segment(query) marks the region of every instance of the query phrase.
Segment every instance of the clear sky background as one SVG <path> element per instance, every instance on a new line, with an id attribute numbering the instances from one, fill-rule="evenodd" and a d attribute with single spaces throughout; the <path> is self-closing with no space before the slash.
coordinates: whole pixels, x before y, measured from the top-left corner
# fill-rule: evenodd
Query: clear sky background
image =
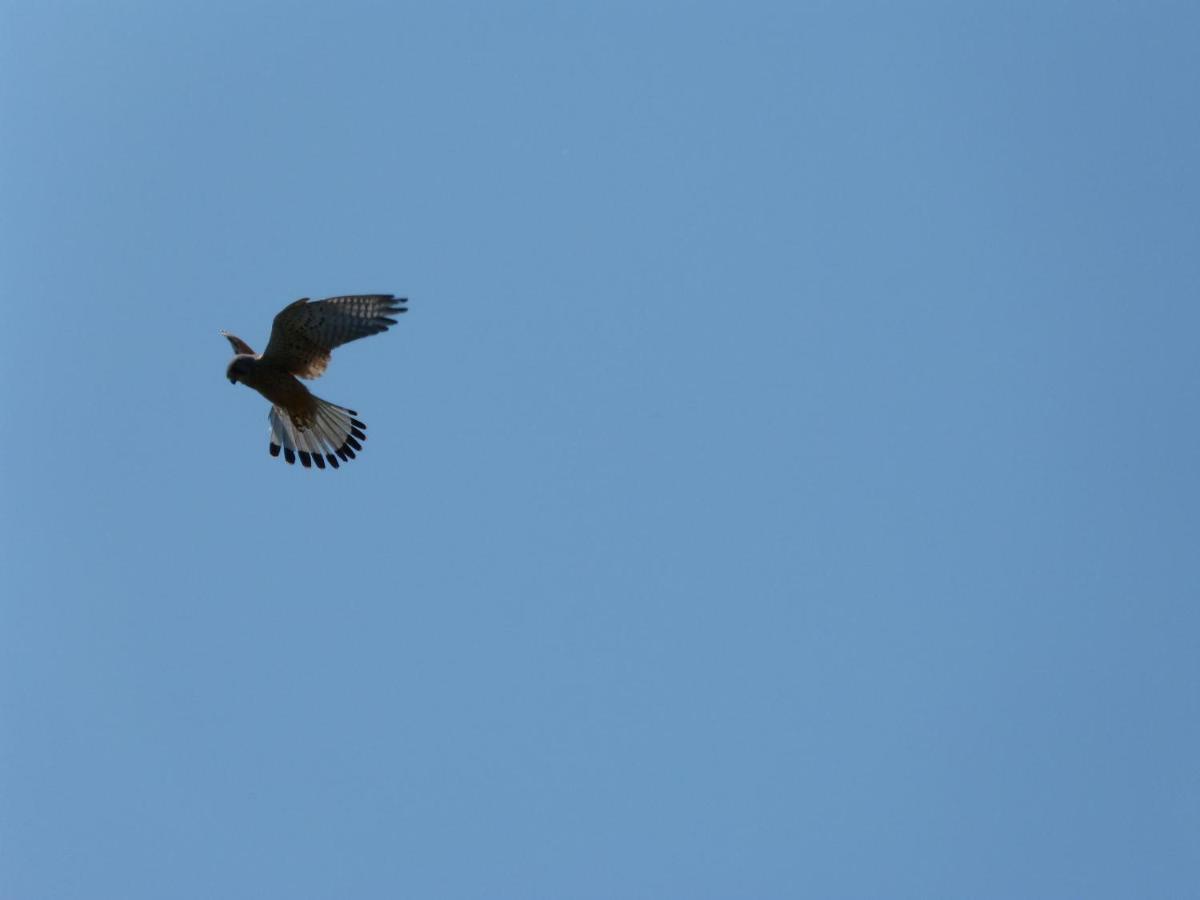
<path id="1" fill-rule="evenodd" d="M 1200 889 L 1200 353 L 1200 13 L 1194 3 L 1037 3 L 5 3 L 0 18 L 0 275 L 3 291 L 0 663 L 0 896 L 7 898 L 856 898 L 1195 897 Z M 370 438 L 359 459 L 335 472 L 293 468 L 267 456 L 267 402 L 225 379 L 228 328 L 261 350 L 273 315 L 291 299 L 388 291 L 411 297 L 411 311 L 391 332 L 340 349 L 315 392 L 361 412 Z"/>

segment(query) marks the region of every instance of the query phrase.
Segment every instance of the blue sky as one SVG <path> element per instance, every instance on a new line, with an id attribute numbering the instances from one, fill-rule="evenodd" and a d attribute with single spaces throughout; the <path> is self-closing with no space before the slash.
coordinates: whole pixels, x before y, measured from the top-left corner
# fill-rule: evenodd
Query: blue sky
<path id="1" fill-rule="evenodd" d="M 4 313 L 0 643 L 0 895 L 15 898 L 953 898 L 1191 896 L 1200 882 L 1199 434 L 1199 14 L 1191 4 L 1004 3 L 196 4 L 6 3 L 0 15 L 0 258 Z M 315 392 L 359 411 L 370 427 L 365 453 L 337 472 L 306 471 L 267 456 L 266 401 L 224 379 L 227 328 L 261 349 L 273 314 L 296 297 L 383 291 L 411 297 L 411 312 L 389 333 L 340 349 Z"/>

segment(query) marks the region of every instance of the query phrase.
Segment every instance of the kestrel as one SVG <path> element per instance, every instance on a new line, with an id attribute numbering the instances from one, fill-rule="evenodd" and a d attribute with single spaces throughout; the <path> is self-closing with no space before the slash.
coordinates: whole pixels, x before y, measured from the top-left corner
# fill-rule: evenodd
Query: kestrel
<path id="1" fill-rule="evenodd" d="M 257 391 L 273 405 L 269 413 L 271 456 L 279 456 L 281 448 L 286 462 L 294 464 L 298 455 L 303 466 L 324 469 L 327 462 L 335 469 L 362 449 L 366 425 L 357 418 L 358 413 L 316 397 L 297 378 L 316 379 L 326 370 L 332 349 L 356 339 L 385 331 L 398 320 L 390 317 L 405 312 L 407 300 L 390 295 L 359 295 L 335 297 L 313 302 L 304 297 L 288 305 L 275 316 L 268 345 L 262 354 L 256 354 L 242 339 L 223 331 L 236 353 L 226 372 L 231 383 L 241 382 Z"/>

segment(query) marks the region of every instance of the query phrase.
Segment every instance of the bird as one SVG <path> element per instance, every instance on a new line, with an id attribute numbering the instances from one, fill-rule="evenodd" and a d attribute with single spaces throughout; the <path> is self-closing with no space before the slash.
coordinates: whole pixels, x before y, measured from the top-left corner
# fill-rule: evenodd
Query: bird
<path id="1" fill-rule="evenodd" d="M 355 411 L 316 397 L 299 379 L 317 379 L 327 368 L 333 348 L 360 338 L 384 332 L 398 321 L 394 316 L 407 312 L 407 300 L 387 293 L 330 297 L 316 302 L 304 297 L 284 307 L 274 318 L 270 337 L 264 353 L 256 354 L 246 342 L 229 332 L 221 331 L 236 352 L 225 373 L 231 384 L 241 383 L 255 390 L 272 404 L 268 417 L 270 428 L 269 452 L 273 458 L 282 454 L 287 464 L 294 464 L 298 458 L 304 468 L 337 468 L 362 450 L 366 426 Z"/>

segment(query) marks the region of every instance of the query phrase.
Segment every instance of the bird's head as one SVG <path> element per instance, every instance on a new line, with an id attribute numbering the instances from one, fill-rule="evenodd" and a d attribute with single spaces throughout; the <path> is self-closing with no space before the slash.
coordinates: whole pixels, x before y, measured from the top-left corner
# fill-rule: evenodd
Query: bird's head
<path id="1" fill-rule="evenodd" d="M 227 377 L 231 384 L 235 384 L 242 380 L 249 371 L 253 364 L 254 360 L 253 356 L 243 355 L 237 355 L 230 363 L 227 369 Z"/>

